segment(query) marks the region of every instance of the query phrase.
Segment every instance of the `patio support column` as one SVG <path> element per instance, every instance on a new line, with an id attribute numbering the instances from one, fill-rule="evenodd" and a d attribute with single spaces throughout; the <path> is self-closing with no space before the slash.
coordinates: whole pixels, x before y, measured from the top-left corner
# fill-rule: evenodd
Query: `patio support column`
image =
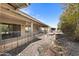
<path id="1" fill-rule="evenodd" d="M 31 22 L 31 37 L 33 37 L 33 22 Z"/>

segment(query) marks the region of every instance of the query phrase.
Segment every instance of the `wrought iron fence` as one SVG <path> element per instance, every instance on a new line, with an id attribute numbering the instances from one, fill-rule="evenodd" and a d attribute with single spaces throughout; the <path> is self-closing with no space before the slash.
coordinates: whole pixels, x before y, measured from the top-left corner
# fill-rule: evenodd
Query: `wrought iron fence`
<path id="1" fill-rule="evenodd" d="M 32 33 L 26 32 L 28 33 L 24 33 L 23 35 L 12 38 L 2 40 L 2 38 L 0 38 L 0 53 L 4 53 L 10 51 L 10 50 L 18 48 L 19 46 L 23 46 L 22 45 L 32 41 L 33 39 L 40 35 L 45 34 L 42 32 L 37 32 L 33 33 L 33 37 L 31 34 Z M 15 51 L 18 52 L 18 49 Z"/>

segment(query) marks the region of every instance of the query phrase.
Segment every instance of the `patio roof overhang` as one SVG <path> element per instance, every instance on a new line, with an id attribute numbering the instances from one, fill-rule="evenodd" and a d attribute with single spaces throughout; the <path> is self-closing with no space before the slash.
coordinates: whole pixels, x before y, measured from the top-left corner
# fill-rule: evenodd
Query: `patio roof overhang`
<path id="1" fill-rule="evenodd" d="M 9 5 L 16 9 L 20 9 L 28 6 L 29 5 L 31 4 L 29 3 L 8 3 Z"/>
<path id="2" fill-rule="evenodd" d="M 38 20 L 28 15 L 28 14 L 26 14 L 18 10 L 15 10 L 11 8 L 8 8 L 6 6 L 1 5 L 1 9 L 0 10 L 1 12 L 0 12 L 0 17 L 2 17 L 3 16 L 4 18 L 6 17 L 9 16 L 8 18 L 11 19 L 11 17 L 13 17 L 13 19 L 17 19 L 17 20 L 25 21 L 28 22 L 28 25 L 29 23 L 33 22 L 33 23 L 38 25 L 42 27 L 50 27 L 49 26 L 41 22 Z M 16 8 L 22 8 L 22 7 L 25 7 L 25 3 L 24 4 L 22 3 L 22 4 L 19 4 L 17 5 L 16 3 L 12 4 L 10 6 L 12 5 L 15 6 Z M 19 5 L 19 6 L 18 6 Z M 27 6 L 27 5 L 26 6 Z M 21 6 L 21 7 L 20 7 Z"/>

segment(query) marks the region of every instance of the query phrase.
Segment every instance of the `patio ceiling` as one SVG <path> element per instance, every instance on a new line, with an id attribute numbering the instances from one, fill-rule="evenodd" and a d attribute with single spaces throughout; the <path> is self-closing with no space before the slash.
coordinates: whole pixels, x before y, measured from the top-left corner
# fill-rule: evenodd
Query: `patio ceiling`
<path id="1" fill-rule="evenodd" d="M 1 18 L 3 15 L 5 19 L 6 16 L 7 18 L 12 19 L 12 18 L 15 19 L 23 21 L 26 21 L 26 26 L 28 22 L 29 25 L 32 21 L 35 25 L 39 25 L 41 27 L 47 27 L 49 26 L 45 24 L 34 18 L 29 15 L 22 12 L 18 10 L 15 10 L 11 8 L 7 8 L 9 7 L 2 5 L 4 4 L 1 5 L 0 3 L 1 9 L 0 7 L 0 12 L 1 16 L 0 14 Z M 21 9 L 23 6 L 24 8 L 26 4 L 24 3 L 25 4 L 21 3 L 23 4 L 19 3 L 21 4 L 12 3 L 10 4 L 9 2 L 10 6 L 14 7 L 13 6 L 16 8 L 20 8 L 21 5 Z M 6 5 L 7 5 L 7 4 L 6 3 Z M 9 17 L 7 17 L 7 16 L 8 16 Z"/>
<path id="2" fill-rule="evenodd" d="M 26 7 L 30 4 L 28 3 L 8 3 L 8 4 L 16 9 L 18 9 Z"/>

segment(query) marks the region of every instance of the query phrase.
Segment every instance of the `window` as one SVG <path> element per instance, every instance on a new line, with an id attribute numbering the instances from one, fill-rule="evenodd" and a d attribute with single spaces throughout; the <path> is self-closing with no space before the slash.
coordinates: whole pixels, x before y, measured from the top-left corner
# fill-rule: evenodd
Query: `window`
<path id="1" fill-rule="evenodd" d="M 0 39 L 4 40 L 5 39 L 16 37 L 21 36 L 21 25 L 13 24 L 9 24 L 1 23 L 0 26 Z"/>

